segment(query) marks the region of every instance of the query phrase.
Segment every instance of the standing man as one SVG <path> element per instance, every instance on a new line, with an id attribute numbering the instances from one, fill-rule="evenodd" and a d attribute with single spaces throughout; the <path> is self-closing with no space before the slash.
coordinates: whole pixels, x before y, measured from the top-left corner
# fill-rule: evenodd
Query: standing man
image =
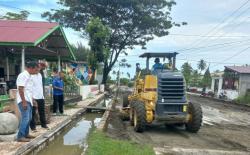
<path id="1" fill-rule="evenodd" d="M 21 116 L 21 118 L 19 126 L 19 130 L 17 136 L 17 141 L 22 142 L 29 142 L 31 138 L 35 138 L 29 134 L 29 125 L 32 118 L 32 107 L 33 103 L 32 100 L 33 82 L 31 76 L 31 75 L 36 74 L 38 65 L 36 62 L 31 61 L 26 63 L 26 70 L 19 74 L 16 81 L 17 89 L 18 89 L 17 94 L 17 102 L 18 106 Z"/>
<path id="2" fill-rule="evenodd" d="M 64 75 L 63 72 L 60 72 L 58 77 L 57 75 L 53 80 L 53 100 L 54 98 L 53 107 L 53 113 L 55 114 L 57 113 L 58 105 L 59 107 L 59 111 L 62 116 L 63 112 L 63 107 L 64 97 L 63 93 L 64 89 L 64 84 L 63 79 Z"/>
<path id="3" fill-rule="evenodd" d="M 41 72 L 45 69 L 45 65 L 44 65 L 41 63 L 39 63 L 39 67 L 37 69 L 37 73 L 38 74 L 32 75 L 33 85 L 33 99 L 35 100 L 36 104 L 37 105 L 32 107 L 34 107 L 32 113 L 32 119 L 30 123 L 30 127 L 32 131 L 36 130 L 36 124 L 35 119 L 36 109 L 38 109 L 39 118 L 40 118 L 41 127 L 47 129 L 48 129 L 48 126 L 46 125 L 45 110 L 44 92 L 43 84 L 43 80 Z"/>

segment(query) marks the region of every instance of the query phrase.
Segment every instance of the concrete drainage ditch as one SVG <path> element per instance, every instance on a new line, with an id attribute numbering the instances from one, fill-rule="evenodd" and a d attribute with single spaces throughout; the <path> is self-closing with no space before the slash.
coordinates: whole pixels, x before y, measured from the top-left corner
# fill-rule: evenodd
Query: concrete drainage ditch
<path id="1" fill-rule="evenodd" d="M 64 155 L 80 155 L 86 150 L 87 146 L 87 140 L 88 136 L 95 128 L 103 123 L 104 116 L 103 107 L 110 107 L 111 99 L 105 98 L 102 100 L 100 100 L 92 106 L 97 108 L 93 110 L 87 110 L 87 108 L 84 109 L 79 113 L 62 123 L 58 129 L 45 135 L 42 140 L 33 143 L 36 146 L 30 146 L 29 145 L 30 149 L 26 148 L 21 148 L 27 150 L 25 151 L 18 150 L 23 153 L 17 153 L 17 154 L 40 155 L 53 155 L 57 154 Z M 102 109 L 99 112 L 98 108 Z"/>

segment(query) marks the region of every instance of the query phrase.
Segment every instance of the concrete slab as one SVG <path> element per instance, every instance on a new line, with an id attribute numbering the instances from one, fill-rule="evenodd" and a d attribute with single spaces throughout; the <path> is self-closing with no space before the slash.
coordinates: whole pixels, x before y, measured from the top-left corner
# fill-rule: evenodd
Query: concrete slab
<path id="1" fill-rule="evenodd" d="M 16 140 L 16 132 L 15 134 L 5 135 L 0 135 L 0 142 L 10 142 Z"/>

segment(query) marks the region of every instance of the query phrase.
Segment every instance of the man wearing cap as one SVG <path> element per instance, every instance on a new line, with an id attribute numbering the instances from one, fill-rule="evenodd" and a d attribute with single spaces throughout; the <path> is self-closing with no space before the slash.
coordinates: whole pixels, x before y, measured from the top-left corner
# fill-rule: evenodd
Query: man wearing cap
<path id="1" fill-rule="evenodd" d="M 41 125 L 42 128 L 48 129 L 48 126 L 46 125 L 45 110 L 44 92 L 43 83 L 43 78 L 41 73 L 42 73 L 45 68 L 45 65 L 43 63 L 39 63 L 39 67 L 37 69 L 37 74 L 33 75 L 32 74 L 33 86 L 33 98 L 35 101 L 36 102 L 36 106 L 33 106 L 32 117 L 33 115 L 31 122 L 30 121 L 30 126 L 31 130 L 36 131 L 36 120 L 35 122 L 36 109 L 38 109 L 38 112 Z"/>

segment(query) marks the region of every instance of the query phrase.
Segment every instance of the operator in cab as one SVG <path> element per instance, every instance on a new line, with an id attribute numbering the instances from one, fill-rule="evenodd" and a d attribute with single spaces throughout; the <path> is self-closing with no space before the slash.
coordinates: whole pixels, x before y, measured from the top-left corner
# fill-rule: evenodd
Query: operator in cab
<path id="1" fill-rule="evenodd" d="M 155 73 L 157 73 L 155 72 L 159 69 L 163 69 L 163 65 L 160 63 L 160 59 L 159 58 L 155 58 L 155 62 L 154 60 L 155 63 L 152 68 L 152 72 Z"/>

